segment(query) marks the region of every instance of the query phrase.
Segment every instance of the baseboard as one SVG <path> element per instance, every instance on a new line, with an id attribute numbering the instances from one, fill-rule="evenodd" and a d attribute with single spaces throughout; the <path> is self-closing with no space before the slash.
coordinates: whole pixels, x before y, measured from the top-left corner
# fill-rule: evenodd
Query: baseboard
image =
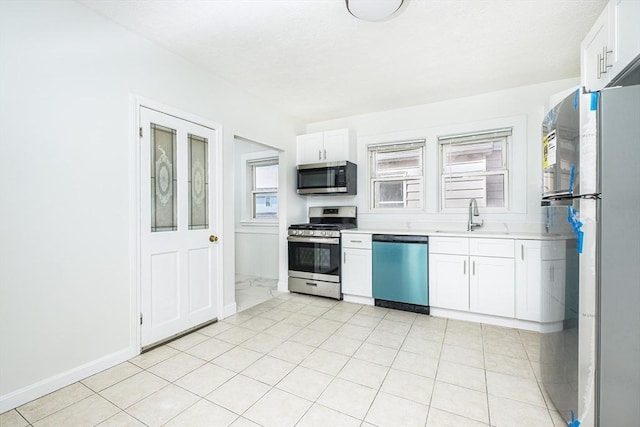
<path id="1" fill-rule="evenodd" d="M 84 379 L 90 376 L 124 362 L 139 354 L 139 351 L 132 348 L 127 348 L 98 359 L 27 386 L 5 395 L 0 396 L 0 414 L 15 408 L 57 390 Z"/>
<path id="2" fill-rule="evenodd" d="M 280 292 L 289 292 L 288 287 L 288 279 L 283 281 L 281 280 L 279 280 L 277 286 L 277 290 Z"/>
<path id="3" fill-rule="evenodd" d="M 343 300 L 347 302 L 358 303 L 360 304 L 373 306 L 375 301 L 373 298 L 354 295 L 347 294 L 343 294 Z"/>
<path id="4" fill-rule="evenodd" d="M 430 307 L 430 314 L 434 317 L 439 317 L 485 324 L 531 331 L 536 332 L 545 333 L 556 332 L 562 329 L 562 322 L 545 323 L 488 315 L 440 308 Z"/>
<path id="5" fill-rule="evenodd" d="M 221 320 L 231 316 L 237 313 L 237 306 L 235 302 L 231 304 L 225 305 L 223 308 L 222 318 L 218 319 Z"/>

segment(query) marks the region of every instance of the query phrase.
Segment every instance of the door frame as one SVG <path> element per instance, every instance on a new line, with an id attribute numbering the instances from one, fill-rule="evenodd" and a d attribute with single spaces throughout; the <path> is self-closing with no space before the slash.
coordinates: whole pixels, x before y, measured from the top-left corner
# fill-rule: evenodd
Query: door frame
<path id="1" fill-rule="evenodd" d="M 131 316 L 130 345 L 132 354 L 141 354 L 141 325 L 140 321 L 142 296 L 141 295 L 141 219 L 141 190 L 140 171 L 141 151 L 139 129 L 141 125 L 140 108 L 144 107 L 153 110 L 212 129 L 216 135 L 215 157 L 214 172 L 216 181 L 214 190 L 215 199 L 211 201 L 217 208 L 214 224 L 217 230 L 219 251 L 215 273 L 217 284 L 216 295 L 217 299 L 216 316 L 217 320 L 223 318 L 223 256 L 225 239 L 223 225 L 223 188 L 222 181 L 223 129 L 221 125 L 211 120 L 198 116 L 141 96 L 130 95 L 130 133 L 129 172 L 130 192 L 129 196 L 130 210 L 129 246 L 130 270 L 130 294 Z"/>

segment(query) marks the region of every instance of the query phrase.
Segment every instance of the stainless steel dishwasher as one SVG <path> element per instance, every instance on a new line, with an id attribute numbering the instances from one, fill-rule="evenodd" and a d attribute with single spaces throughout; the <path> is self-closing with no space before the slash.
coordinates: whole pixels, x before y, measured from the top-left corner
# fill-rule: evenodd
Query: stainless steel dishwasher
<path id="1" fill-rule="evenodd" d="M 428 236 L 375 234 L 372 237 L 372 265 L 373 295 L 376 306 L 392 308 L 420 313 L 429 314 L 428 286 Z"/>

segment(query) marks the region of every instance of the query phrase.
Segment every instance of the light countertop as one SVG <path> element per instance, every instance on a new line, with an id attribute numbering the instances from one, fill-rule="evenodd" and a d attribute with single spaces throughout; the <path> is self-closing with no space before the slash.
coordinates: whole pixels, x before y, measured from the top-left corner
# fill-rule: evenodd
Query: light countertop
<path id="1" fill-rule="evenodd" d="M 396 229 L 390 230 L 357 228 L 359 229 L 350 229 L 342 230 L 342 233 L 371 234 L 415 235 L 435 237 L 456 237 L 479 238 L 521 239 L 524 240 L 550 240 L 571 239 L 576 237 L 571 235 L 547 234 L 531 232 L 521 232 L 517 231 L 511 232 L 505 232 L 487 230 L 461 231 L 435 230 L 418 230 Z"/>

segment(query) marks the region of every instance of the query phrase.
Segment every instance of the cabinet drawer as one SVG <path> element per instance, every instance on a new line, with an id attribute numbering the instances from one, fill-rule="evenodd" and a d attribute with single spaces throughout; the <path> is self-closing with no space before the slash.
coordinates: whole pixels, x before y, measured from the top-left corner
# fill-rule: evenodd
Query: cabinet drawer
<path id="1" fill-rule="evenodd" d="M 563 240 L 559 241 L 546 241 L 542 243 L 542 260 L 561 260 L 566 258 L 565 251 L 566 253 L 566 242 Z"/>
<path id="2" fill-rule="evenodd" d="M 347 233 L 342 233 L 342 246 L 345 248 L 349 248 L 372 249 L 372 234 Z"/>
<path id="3" fill-rule="evenodd" d="M 486 256 L 508 258 L 514 258 L 514 241 L 510 239 L 500 239 L 478 238 L 471 238 L 469 241 L 469 251 L 470 255 L 479 256 Z"/>
<path id="4" fill-rule="evenodd" d="M 451 237 L 430 237 L 429 244 L 429 253 L 436 253 L 458 255 L 469 255 L 469 238 Z"/>

